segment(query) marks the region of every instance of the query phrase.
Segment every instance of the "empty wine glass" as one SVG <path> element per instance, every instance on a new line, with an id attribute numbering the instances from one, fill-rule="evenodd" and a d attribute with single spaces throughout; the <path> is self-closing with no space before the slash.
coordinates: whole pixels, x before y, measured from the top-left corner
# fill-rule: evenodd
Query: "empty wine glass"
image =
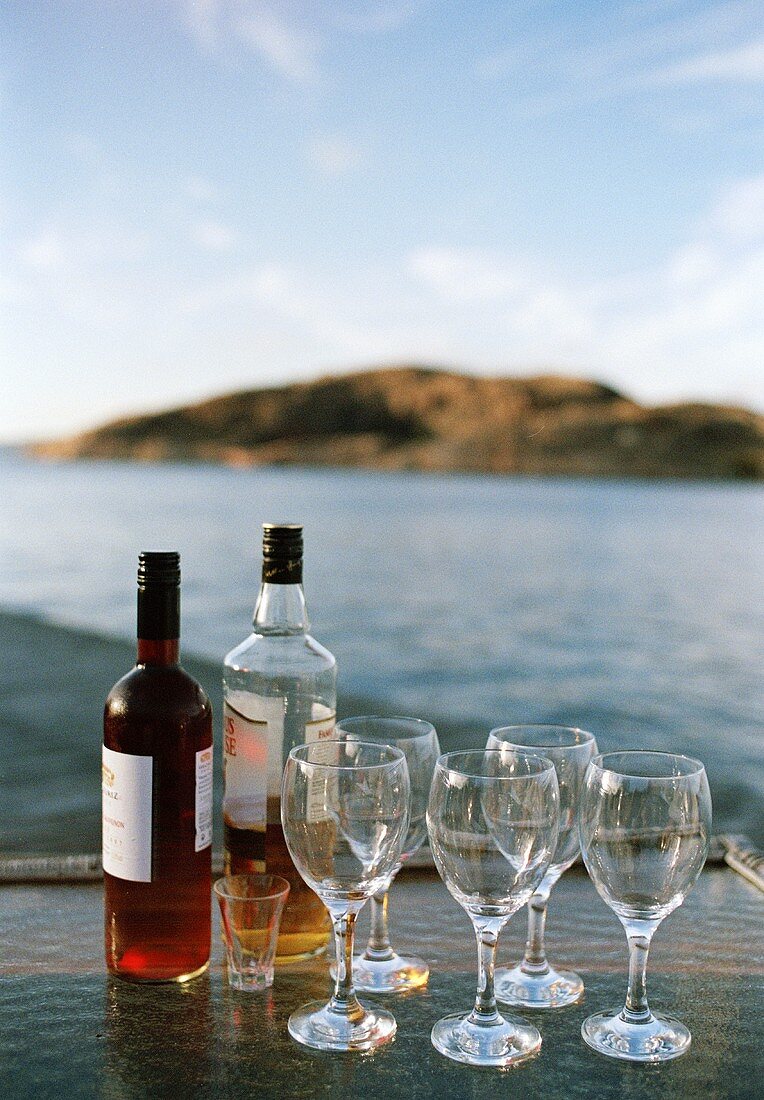
<path id="1" fill-rule="evenodd" d="M 409 956 L 401 957 L 392 948 L 388 932 L 388 890 L 399 869 L 421 846 L 427 834 L 426 819 L 427 802 L 434 768 L 440 752 L 436 730 L 432 724 L 420 718 L 365 716 L 345 719 L 336 724 L 335 738 L 391 745 L 400 749 L 406 757 L 411 791 L 409 826 L 399 861 L 381 890 L 372 896 L 370 936 L 364 953 L 355 957 L 353 967 L 354 985 L 357 990 L 369 992 L 401 992 L 425 985 L 429 975 L 429 966 L 422 959 Z M 334 977 L 337 964 L 331 968 Z"/>
<path id="2" fill-rule="evenodd" d="M 398 863 L 408 827 L 409 809 L 409 780 L 405 756 L 401 750 L 385 745 L 332 740 L 293 747 L 283 773 L 281 813 L 285 839 L 295 867 L 308 886 L 318 894 L 330 913 L 334 927 L 337 967 L 335 991 L 327 1004 L 314 1000 L 289 1016 L 289 1032 L 298 1042 L 321 1050 L 368 1051 L 393 1038 L 397 1022 L 388 1011 L 358 1002 L 352 982 L 353 931 L 357 914 L 371 895 L 379 892 Z"/>
<path id="3" fill-rule="evenodd" d="M 573 1003 L 583 995 L 584 985 L 580 976 L 570 971 L 558 971 L 549 965 L 545 952 L 544 935 L 547 906 L 551 890 L 560 877 L 573 863 L 579 851 L 579 841 L 577 817 L 579 798 L 586 769 L 597 748 L 594 735 L 579 729 L 552 725 L 521 725 L 495 728 L 488 737 L 487 748 L 540 753 L 554 763 L 558 779 L 560 800 L 559 832 L 554 856 L 544 877 L 528 903 L 528 936 L 523 960 L 513 969 L 497 969 L 495 977 L 497 1001 L 511 1005 L 539 1009 L 559 1007 Z"/>
<path id="4" fill-rule="evenodd" d="M 599 894 L 618 916 L 626 932 L 629 948 L 629 979 L 624 1009 L 597 1013 L 584 1020 L 581 1036 L 595 1050 L 611 1057 L 653 1063 L 674 1058 L 686 1052 L 692 1040 L 688 1028 L 673 1016 L 651 1013 L 646 996 L 646 965 L 651 939 L 660 922 L 682 903 L 701 871 L 708 851 L 711 822 L 711 800 L 705 769 L 700 762 L 680 755 L 643 751 L 626 751 L 595 756 L 586 773 L 580 811 L 581 848 L 585 864 Z"/>
<path id="5" fill-rule="evenodd" d="M 558 785 L 554 765 L 547 759 L 518 752 L 489 750 L 450 753 L 440 757 L 435 768 L 427 812 L 427 826 L 436 866 L 450 893 L 468 913 L 476 933 L 479 962 L 477 996 L 472 1012 L 447 1015 L 433 1026 L 431 1037 L 434 1047 L 453 1060 L 474 1065 L 505 1067 L 532 1056 L 542 1045 L 539 1030 L 517 1019 L 500 1016 L 494 994 L 495 953 L 499 932 L 511 915 L 528 902 L 545 874 L 558 837 Z"/>

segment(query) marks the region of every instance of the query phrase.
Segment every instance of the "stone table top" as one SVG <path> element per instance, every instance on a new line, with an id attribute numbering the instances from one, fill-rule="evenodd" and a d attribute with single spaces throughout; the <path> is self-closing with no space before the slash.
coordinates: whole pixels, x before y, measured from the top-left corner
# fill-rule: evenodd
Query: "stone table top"
<path id="1" fill-rule="evenodd" d="M 428 987 L 404 997 L 379 997 L 399 1020 L 396 1042 L 370 1056 L 321 1054 L 294 1044 L 285 1027 L 289 1013 L 306 1000 L 328 996 L 330 986 L 326 958 L 281 968 L 268 994 L 241 994 L 227 987 L 217 922 L 210 971 L 187 985 L 139 986 L 108 978 L 103 965 L 102 896 L 99 883 L 0 885 L 0 1077 L 10 1098 L 148 1098 L 330 1097 L 340 1100 L 410 1097 L 490 1099 L 500 1096 L 645 1100 L 703 1096 L 723 1100 L 764 1096 L 764 894 L 727 868 L 707 867 L 686 902 L 658 930 L 650 953 L 648 989 L 652 1006 L 677 1014 L 690 1027 L 694 1040 L 687 1056 L 651 1067 L 615 1062 L 591 1052 L 580 1037 L 580 1023 L 589 1012 L 622 1005 L 626 985 L 627 955 L 623 929 L 580 870 L 572 869 L 554 889 L 547 926 L 547 951 L 554 964 L 576 968 L 587 984 L 583 1003 L 549 1013 L 529 1013 L 544 1037 L 540 1055 L 507 1072 L 466 1068 L 441 1057 L 430 1044 L 430 1028 L 441 1015 L 472 1006 L 478 960 L 470 922 L 432 870 L 415 870 L 400 875 L 390 895 L 391 931 L 395 947 L 427 958 L 432 969 Z M 499 965 L 515 962 L 524 943 L 525 915 L 518 912 L 501 935 Z M 362 913 L 359 942 L 367 930 Z"/>

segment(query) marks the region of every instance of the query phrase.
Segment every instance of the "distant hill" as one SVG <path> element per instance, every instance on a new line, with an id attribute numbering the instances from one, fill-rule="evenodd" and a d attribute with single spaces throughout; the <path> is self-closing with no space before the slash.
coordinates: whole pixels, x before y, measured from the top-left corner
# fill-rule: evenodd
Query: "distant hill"
<path id="1" fill-rule="evenodd" d="M 121 419 L 75 437 L 37 444 L 28 450 L 48 459 L 191 460 L 243 466 L 277 464 L 573 476 L 764 479 L 764 418 L 742 408 L 696 403 L 646 407 L 597 382 L 553 375 L 524 378 L 487 378 L 416 366 L 400 365 L 272 388 L 243 391 L 156 414 Z"/>

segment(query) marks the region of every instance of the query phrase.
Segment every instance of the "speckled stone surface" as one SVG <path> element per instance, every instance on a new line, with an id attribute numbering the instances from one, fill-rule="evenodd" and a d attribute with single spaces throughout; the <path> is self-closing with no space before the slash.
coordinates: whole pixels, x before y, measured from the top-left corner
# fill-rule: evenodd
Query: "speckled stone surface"
<path id="1" fill-rule="evenodd" d="M 433 873 L 412 873 L 396 882 L 391 900 L 392 937 L 397 947 L 426 956 L 433 970 L 428 988 L 403 998 L 383 998 L 400 1024 L 395 1043 L 370 1057 L 313 1053 L 293 1043 L 285 1029 L 288 1014 L 303 1001 L 328 995 L 327 961 L 322 959 L 279 971 L 268 995 L 245 995 L 228 989 L 222 967 L 222 949 L 216 932 L 210 972 L 186 986 L 137 986 L 110 980 L 103 970 L 101 892 L 99 885 L 0 887 L 0 1075 L 7 1098 L 103 1098 L 232 1097 L 440 1098 L 534 1097 L 669 1100 L 674 1097 L 753 1098 L 763 1094 L 764 1045 L 764 895 L 727 869 L 706 869 L 686 903 L 658 930 L 650 956 L 649 992 L 652 1005 L 677 1014 L 693 1031 L 691 1052 L 673 1063 L 645 1067 L 615 1062 L 593 1054 L 580 1039 L 580 1024 L 587 1012 L 621 1005 L 626 983 L 626 946 L 622 929 L 581 872 L 570 872 L 556 888 L 550 909 L 547 943 L 552 961 L 578 969 L 587 983 L 584 1003 L 549 1014 L 532 1015 L 545 1040 L 538 1058 L 506 1073 L 461 1067 L 441 1057 L 429 1043 L 431 1025 L 444 1013 L 470 1008 L 474 995 L 476 951 L 469 921 Z M 499 964 L 515 961 L 524 939 L 524 913 L 518 913 L 503 934 Z"/>

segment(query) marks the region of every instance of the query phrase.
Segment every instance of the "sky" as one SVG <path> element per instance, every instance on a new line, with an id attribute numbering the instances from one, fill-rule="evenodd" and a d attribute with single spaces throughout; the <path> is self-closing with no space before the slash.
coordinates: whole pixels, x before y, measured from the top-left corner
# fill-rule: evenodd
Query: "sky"
<path id="1" fill-rule="evenodd" d="M 764 407 L 764 25 L 760 0 L 492 0 L 5 0 L 0 11 L 0 442 L 17 442 L 73 433 L 118 416 L 167 407 L 239 388 L 266 386 L 384 364 L 415 362 L 492 375 L 556 372 L 599 379 L 648 404 L 694 399 Z"/>

